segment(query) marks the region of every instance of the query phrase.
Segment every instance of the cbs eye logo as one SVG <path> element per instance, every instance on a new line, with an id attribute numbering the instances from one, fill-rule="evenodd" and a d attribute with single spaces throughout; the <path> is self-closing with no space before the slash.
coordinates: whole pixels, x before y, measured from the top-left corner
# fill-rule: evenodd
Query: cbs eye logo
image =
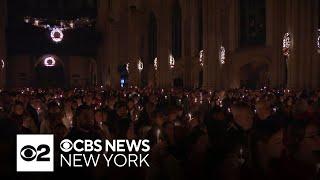
<path id="1" fill-rule="evenodd" d="M 42 144 L 38 146 L 37 149 L 30 145 L 27 145 L 22 148 L 20 152 L 21 158 L 26 161 L 32 161 L 36 159 L 36 161 L 50 161 L 50 157 L 44 157 L 49 154 L 50 150 L 50 147 L 48 145 Z"/>
<path id="2" fill-rule="evenodd" d="M 16 154 L 17 160 L 17 171 L 20 172 L 53 172 L 54 168 L 54 157 L 53 159 L 54 150 L 53 135 L 44 135 L 39 134 L 35 135 L 17 135 L 17 150 Z"/>
<path id="3" fill-rule="evenodd" d="M 68 140 L 69 139 L 65 139 L 61 141 L 60 145 L 60 149 L 64 152 L 70 152 L 72 150 L 73 146 L 73 145 L 72 141 Z"/>

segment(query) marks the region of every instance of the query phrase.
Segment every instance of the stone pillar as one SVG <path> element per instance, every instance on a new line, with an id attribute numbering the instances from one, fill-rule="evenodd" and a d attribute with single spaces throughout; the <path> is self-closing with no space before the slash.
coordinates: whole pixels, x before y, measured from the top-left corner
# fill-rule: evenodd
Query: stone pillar
<path id="1" fill-rule="evenodd" d="M 137 65 L 139 57 L 138 49 L 139 45 L 138 26 L 138 13 L 136 9 L 129 9 L 128 16 L 128 50 L 130 67 L 129 78 L 129 85 L 134 86 L 139 86 L 141 81 L 140 78 L 139 72 L 137 68 Z"/>
<path id="2" fill-rule="evenodd" d="M 298 68 L 297 70 L 298 62 L 298 55 L 297 51 L 298 49 L 299 39 L 297 35 L 298 33 L 298 26 L 299 28 L 298 19 L 298 6 L 295 0 L 287 0 L 286 3 L 286 25 L 285 32 L 289 32 L 291 35 L 291 41 L 292 39 L 291 47 L 290 51 L 291 51 L 290 55 L 287 59 L 287 73 L 288 80 L 287 87 L 291 89 L 294 89 L 298 87 L 298 81 L 297 83 L 298 75 Z"/>
<path id="3" fill-rule="evenodd" d="M 167 11 L 171 12 L 171 5 L 169 0 L 164 0 L 160 2 L 159 22 L 158 20 L 159 24 L 158 31 L 159 29 L 158 38 L 158 69 L 159 73 L 158 86 L 164 88 L 173 86 L 172 85 L 172 75 L 174 68 L 173 70 L 169 68 L 169 56 L 171 52 L 171 22 L 170 18 L 172 14 Z"/>
<path id="4" fill-rule="evenodd" d="M 218 48 L 217 41 L 218 43 L 217 34 L 217 12 L 211 10 L 217 8 L 217 1 L 219 0 L 204 0 L 203 3 L 203 14 L 204 12 L 203 19 L 204 24 L 203 22 L 204 29 L 203 27 L 204 34 L 203 32 L 204 38 L 203 45 L 205 53 L 204 78 L 203 88 L 208 89 L 217 89 L 218 87 L 217 88 L 218 71 L 220 67 L 218 60 Z"/>
<path id="5" fill-rule="evenodd" d="M 311 67 L 312 71 L 311 78 L 311 85 L 312 89 L 318 89 L 320 85 L 320 78 L 319 80 L 320 74 L 319 68 L 320 64 L 319 60 L 320 58 L 320 53 L 317 52 L 317 45 L 318 29 L 320 29 L 319 18 L 320 13 L 318 12 L 320 11 L 319 6 L 320 1 L 314 1 L 314 4 L 312 4 L 312 17 L 313 25 L 312 30 L 313 34 L 312 39 L 312 56 Z"/>
<path id="6" fill-rule="evenodd" d="M 6 29 L 6 19 L 7 15 L 6 14 L 7 7 L 6 6 L 6 0 L 2 0 L 4 1 L 0 1 L 0 88 L 4 88 L 6 83 L 6 67 L 7 63 L 6 50 L 6 37 L 5 33 Z"/>
<path id="7" fill-rule="evenodd" d="M 182 1 L 183 3 L 181 4 L 182 12 L 182 60 L 184 61 L 184 65 L 183 69 L 184 71 L 184 86 L 187 88 L 192 88 L 193 86 L 191 77 L 192 75 L 192 67 L 194 64 L 192 56 L 192 38 L 196 36 L 196 35 L 193 30 L 192 32 L 192 27 L 195 28 L 199 27 L 195 24 L 196 18 L 196 16 L 194 16 L 194 11 L 193 9 L 197 7 L 192 4 L 195 1 Z"/>
<path id="8" fill-rule="evenodd" d="M 100 0 L 98 2 L 97 9 L 98 7 L 97 14 L 97 23 L 96 27 L 102 36 L 102 42 L 100 46 L 98 48 L 96 62 L 97 60 L 97 83 L 103 85 L 107 85 L 107 77 L 106 68 L 106 62 L 108 58 L 108 39 L 107 35 L 108 29 L 108 6 L 107 1 L 101 0 Z M 108 85 L 112 85 L 110 84 L 108 84 Z"/>
<path id="9" fill-rule="evenodd" d="M 228 23 L 229 25 L 229 35 L 228 33 L 229 41 L 229 51 L 232 52 L 233 52 L 238 48 L 239 44 L 239 23 L 239 0 L 230 0 L 229 13 Z"/>
<path id="10" fill-rule="evenodd" d="M 286 68 L 287 64 L 282 52 L 282 43 L 283 37 L 287 30 L 285 23 L 285 1 L 271 0 L 266 1 L 266 18 L 267 16 L 266 23 L 266 46 L 272 49 L 271 59 L 271 63 L 269 69 L 271 87 L 277 88 L 286 86 Z"/>
<path id="11" fill-rule="evenodd" d="M 312 39 L 314 30 L 313 29 L 313 13 L 312 9 L 315 5 L 315 1 L 307 1 L 291 0 L 287 0 L 287 25 L 292 35 L 293 45 L 290 56 L 288 60 L 289 66 L 288 72 L 289 78 L 289 88 L 302 89 L 311 88 L 312 84 L 312 56 L 313 52 L 314 40 Z"/>

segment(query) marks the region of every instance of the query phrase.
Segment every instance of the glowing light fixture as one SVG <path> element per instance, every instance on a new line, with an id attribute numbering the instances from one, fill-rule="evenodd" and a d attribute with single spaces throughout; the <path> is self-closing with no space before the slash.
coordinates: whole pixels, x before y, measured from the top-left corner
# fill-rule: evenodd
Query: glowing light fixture
<path id="1" fill-rule="evenodd" d="M 51 38 L 54 42 L 58 42 L 57 43 L 62 41 L 64 36 L 64 35 L 61 29 L 59 28 L 53 28 L 51 31 L 50 36 L 51 34 Z"/>
<path id="2" fill-rule="evenodd" d="M 3 59 L 1 59 L 1 68 L 4 69 L 5 67 L 5 63 Z"/>
<path id="3" fill-rule="evenodd" d="M 44 60 L 44 65 L 47 67 L 51 67 L 55 66 L 56 62 L 56 61 L 53 57 L 49 56 L 50 57 L 46 57 Z"/>
<path id="4" fill-rule="evenodd" d="M 169 57 L 169 66 L 172 70 L 175 66 L 175 60 L 172 54 L 170 54 Z"/>
<path id="5" fill-rule="evenodd" d="M 157 72 L 158 68 L 158 63 L 157 56 L 154 60 L 154 68 Z"/>
<path id="6" fill-rule="evenodd" d="M 129 74 L 129 71 L 130 63 L 127 63 L 126 65 L 126 69 Z"/>
<path id="7" fill-rule="evenodd" d="M 222 46 L 220 46 L 219 55 L 219 61 L 222 66 L 223 64 L 224 66 L 226 57 L 225 54 L 225 48 Z"/>
<path id="8" fill-rule="evenodd" d="M 287 32 L 287 34 L 286 32 L 283 38 L 283 55 L 285 56 L 289 56 L 290 54 L 291 42 L 292 44 L 291 39 L 291 34 Z"/>
<path id="9" fill-rule="evenodd" d="M 143 64 L 142 60 L 139 58 L 137 65 L 137 67 L 140 73 L 142 71 L 144 67 Z"/>
<path id="10" fill-rule="evenodd" d="M 199 60 L 200 66 L 204 66 L 204 50 L 201 50 L 199 53 Z"/>

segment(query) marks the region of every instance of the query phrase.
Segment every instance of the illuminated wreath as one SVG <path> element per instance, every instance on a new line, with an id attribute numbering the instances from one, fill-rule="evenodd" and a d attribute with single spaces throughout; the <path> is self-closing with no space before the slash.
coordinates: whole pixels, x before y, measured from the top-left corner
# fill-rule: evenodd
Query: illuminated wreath
<path id="1" fill-rule="evenodd" d="M 61 30 L 58 28 L 53 28 L 51 31 L 50 36 L 51 34 L 51 39 L 55 42 L 61 42 L 63 39 L 64 35 L 62 31 L 63 30 Z"/>
<path id="2" fill-rule="evenodd" d="M 44 60 L 44 65 L 48 67 L 50 67 L 55 66 L 56 62 L 54 58 L 50 56 L 48 58 L 47 56 Z"/>

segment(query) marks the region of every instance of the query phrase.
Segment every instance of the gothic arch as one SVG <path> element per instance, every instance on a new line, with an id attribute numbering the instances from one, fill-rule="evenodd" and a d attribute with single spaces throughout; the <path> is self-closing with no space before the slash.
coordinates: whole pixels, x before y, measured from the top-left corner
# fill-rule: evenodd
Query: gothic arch
<path id="1" fill-rule="evenodd" d="M 45 60 L 45 58 L 49 57 L 53 57 L 56 61 L 57 65 L 62 66 L 63 66 L 64 69 L 64 65 L 65 66 L 63 61 L 57 56 L 52 54 L 45 54 L 47 55 L 40 56 L 36 61 L 34 64 L 34 68 L 36 67 Z"/>
<path id="2" fill-rule="evenodd" d="M 241 79 L 244 75 L 244 71 L 248 70 L 251 68 L 255 69 L 257 72 L 259 76 L 264 76 L 263 79 L 259 79 L 259 81 L 266 81 L 264 82 L 260 82 L 260 84 L 258 85 L 269 83 L 271 70 L 271 58 L 268 56 L 271 54 L 270 49 L 266 48 L 260 48 L 262 49 L 257 49 L 254 51 L 250 50 L 246 50 L 242 51 L 236 53 L 231 56 L 230 61 L 227 61 L 227 66 L 229 66 L 229 87 L 232 88 L 239 88 L 241 85 Z M 262 70 L 260 69 L 261 72 L 258 72 L 260 68 L 266 68 Z M 253 77 L 252 75 L 252 78 L 259 78 L 257 77 Z M 260 73 L 267 73 L 265 74 L 259 74 Z"/>
<path id="3" fill-rule="evenodd" d="M 37 87 L 56 87 L 65 88 L 67 85 L 67 80 L 66 71 L 64 63 L 58 56 L 50 54 L 48 54 L 42 56 L 35 61 L 32 73 L 34 78 L 32 79 L 34 80 L 33 84 Z M 46 58 L 47 58 L 51 56 L 54 60 L 54 61 L 51 67 L 45 64 Z"/>

